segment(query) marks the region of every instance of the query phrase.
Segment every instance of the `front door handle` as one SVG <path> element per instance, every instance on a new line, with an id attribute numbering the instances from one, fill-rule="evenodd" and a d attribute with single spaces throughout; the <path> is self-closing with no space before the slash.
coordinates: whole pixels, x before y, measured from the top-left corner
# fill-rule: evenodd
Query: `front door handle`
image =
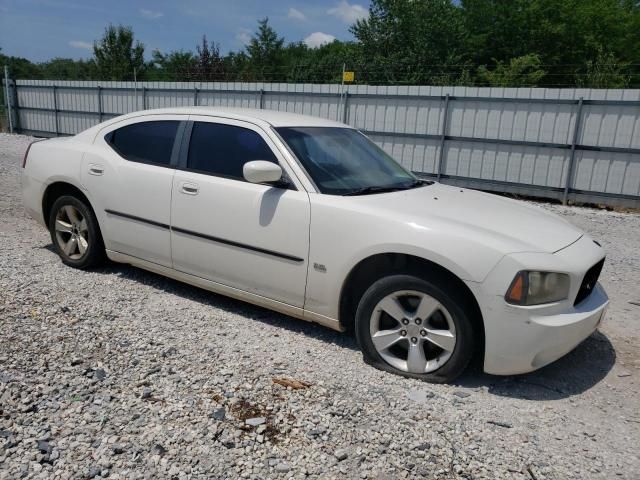
<path id="1" fill-rule="evenodd" d="M 190 195 L 197 195 L 199 190 L 199 186 L 197 184 L 184 182 L 180 184 L 180 189 L 182 193 Z"/>
<path id="2" fill-rule="evenodd" d="M 89 174 L 94 175 L 103 175 L 104 171 L 104 167 L 102 165 L 96 164 L 89 164 L 89 168 L 88 170 Z"/>

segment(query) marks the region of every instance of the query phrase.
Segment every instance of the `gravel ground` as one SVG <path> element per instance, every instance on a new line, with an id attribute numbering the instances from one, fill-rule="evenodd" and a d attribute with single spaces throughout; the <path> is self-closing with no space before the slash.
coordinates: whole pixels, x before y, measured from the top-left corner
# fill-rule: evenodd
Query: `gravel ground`
<path id="1" fill-rule="evenodd" d="M 562 360 L 537 372 L 523 376 L 494 377 L 472 369 L 455 385 L 431 385 L 383 373 L 365 365 L 352 337 L 197 289 L 129 266 L 113 265 L 87 273 L 64 267 L 53 252 L 47 232 L 25 216 L 21 203 L 19 184 L 20 161 L 30 137 L 0 135 L 0 479 L 29 478 L 372 478 L 498 478 L 529 479 L 637 478 L 640 467 L 639 333 L 640 301 L 640 215 L 543 204 L 589 232 L 609 250 L 602 280 L 612 299 L 603 328 Z M 273 381 L 296 380 L 289 388 Z"/>

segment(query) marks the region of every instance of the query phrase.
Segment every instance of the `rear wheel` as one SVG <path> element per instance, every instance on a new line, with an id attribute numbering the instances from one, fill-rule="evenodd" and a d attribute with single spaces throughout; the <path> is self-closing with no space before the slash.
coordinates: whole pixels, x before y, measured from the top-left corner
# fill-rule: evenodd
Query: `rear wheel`
<path id="1" fill-rule="evenodd" d="M 94 267 L 103 262 L 105 255 L 103 242 L 96 217 L 91 208 L 78 198 L 65 194 L 56 200 L 51 209 L 49 219 L 49 228 L 52 240 L 57 252 L 64 263 L 75 268 L 84 269 Z"/>
<path id="2" fill-rule="evenodd" d="M 393 275 L 377 281 L 363 295 L 356 313 L 356 334 L 366 361 L 378 368 L 405 376 L 437 383 L 452 381 L 463 371 L 471 359 L 474 348 L 473 328 L 464 306 L 465 301 L 448 293 L 435 282 L 409 275 Z"/>

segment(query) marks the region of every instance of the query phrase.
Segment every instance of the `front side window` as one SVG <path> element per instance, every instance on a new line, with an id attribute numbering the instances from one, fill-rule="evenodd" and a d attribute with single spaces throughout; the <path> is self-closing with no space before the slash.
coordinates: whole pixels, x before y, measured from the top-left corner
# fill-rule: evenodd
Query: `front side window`
<path id="1" fill-rule="evenodd" d="M 187 169 L 233 179 L 244 180 L 243 171 L 243 166 L 248 162 L 256 160 L 263 160 L 278 163 L 274 153 L 259 134 L 252 130 L 231 125 L 203 122 L 195 122 L 192 130 L 187 163 Z"/>
<path id="2" fill-rule="evenodd" d="M 406 170 L 364 135 L 354 129 L 335 127 L 283 127 L 275 129 L 294 153 L 322 193 L 337 195 L 355 195 L 375 193 L 413 188 L 427 184 Z"/>
<path id="3" fill-rule="evenodd" d="M 173 121 L 153 121 L 143 122 L 127 125 L 111 132 L 105 137 L 108 143 L 125 159 L 136 162 L 156 164 L 166 166 L 170 164 L 173 146 L 179 122 Z"/>

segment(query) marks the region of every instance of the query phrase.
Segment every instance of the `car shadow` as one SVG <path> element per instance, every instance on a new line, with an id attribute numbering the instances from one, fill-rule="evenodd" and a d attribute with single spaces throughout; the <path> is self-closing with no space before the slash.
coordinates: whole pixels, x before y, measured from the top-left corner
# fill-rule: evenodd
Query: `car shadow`
<path id="1" fill-rule="evenodd" d="M 485 387 L 490 394 L 499 396 L 538 401 L 558 400 L 583 393 L 602 381 L 613 367 L 616 360 L 616 352 L 608 337 L 600 331 L 596 331 L 570 353 L 553 363 L 537 371 L 522 375 L 502 376 L 489 375 L 481 371 L 481 358 L 473 363 L 454 383 L 454 387 L 471 390 Z M 353 350 L 360 351 L 353 335 L 337 332 L 321 325 L 304 321 L 235 299 L 221 295 L 126 264 L 109 263 L 103 267 L 93 270 L 96 273 L 119 276 L 207 306 L 217 308 L 274 326 L 315 338 L 326 343 Z M 55 248 L 50 244 L 41 247 L 55 253 Z"/>
<path id="2" fill-rule="evenodd" d="M 355 338 L 315 323 L 308 322 L 239 300 L 222 295 L 139 268 L 125 264 L 112 263 L 92 271 L 108 275 L 114 275 L 131 280 L 186 299 L 194 301 L 209 307 L 217 308 L 274 326 L 315 338 L 327 343 L 354 350 L 359 350 Z"/>
<path id="3" fill-rule="evenodd" d="M 600 331 L 596 331 L 571 352 L 553 363 L 533 372 L 521 375 L 501 376 L 489 375 L 481 371 L 481 363 L 467 370 L 456 382 L 457 386 L 469 388 L 479 388 L 486 387 L 489 393 L 499 396 L 538 401 L 545 401 L 562 399 L 581 394 L 593 387 L 605 378 L 616 362 L 616 353 L 612 344 L 606 335 Z"/>

